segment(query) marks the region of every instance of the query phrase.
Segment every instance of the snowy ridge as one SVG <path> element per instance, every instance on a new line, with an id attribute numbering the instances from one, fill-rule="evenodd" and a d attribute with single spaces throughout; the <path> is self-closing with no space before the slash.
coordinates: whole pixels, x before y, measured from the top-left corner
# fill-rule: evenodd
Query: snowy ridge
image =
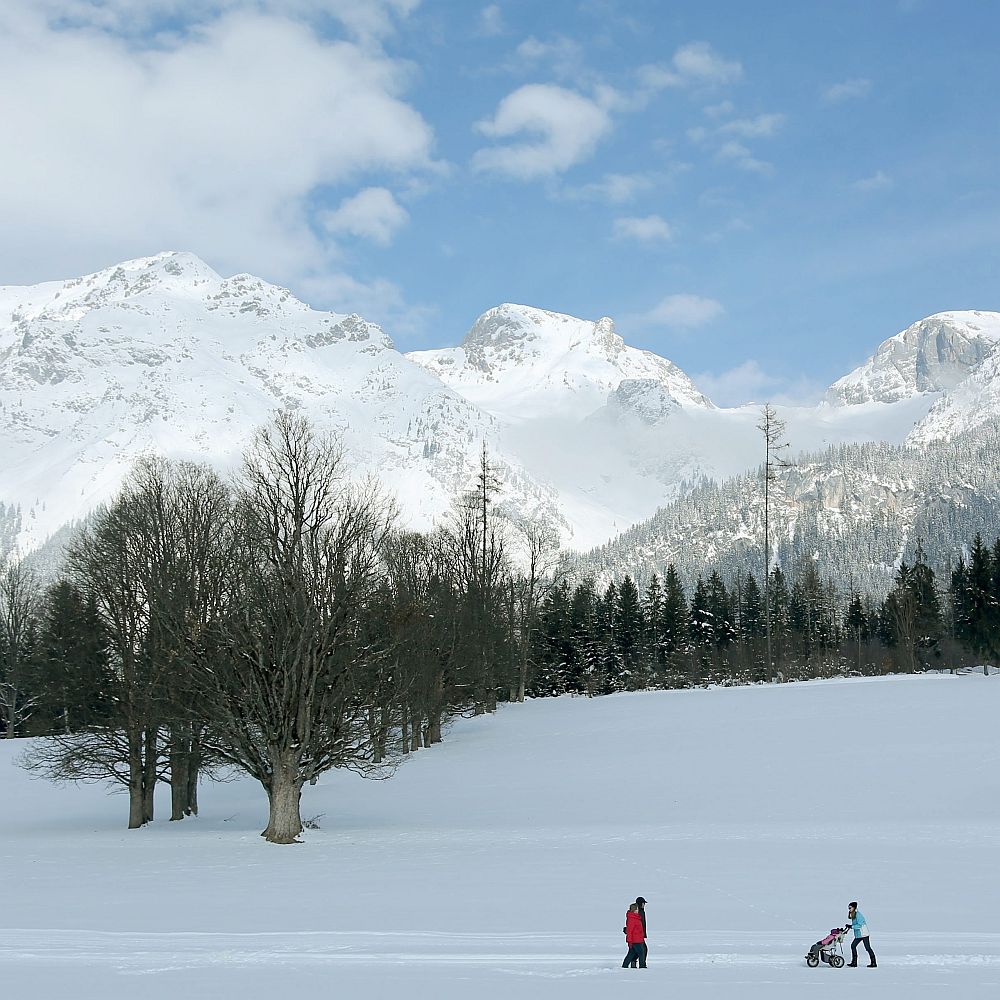
<path id="1" fill-rule="evenodd" d="M 405 525 L 428 529 L 473 480 L 481 444 L 485 441 L 505 485 L 501 503 L 514 515 L 542 518 L 558 531 L 565 546 L 584 551 L 607 541 L 706 479 L 720 480 L 747 473 L 759 460 L 758 405 L 718 409 L 673 362 L 627 345 L 607 316 L 593 322 L 523 305 L 502 304 L 478 318 L 458 347 L 401 354 L 385 331 L 361 317 L 314 310 L 281 287 L 244 273 L 225 279 L 192 254 L 166 251 L 75 279 L 0 289 L 0 557 L 15 537 L 23 552 L 37 548 L 46 538 L 112 495 L 137 457 L 147 451 L 210 462 L 224 472 L 237 459 L 253 431 L 278 408 L 302 409 L 320 428 L 339 432 L 356 475 L 374 472 L 398 498 Z M 781 407 L 793 453 L 876 439 L 922 446 L 1000 416 L 999 313 L 965 312 L 932 315 L 882 344 L 868 364 L 836 383 L 818 407 Z"/>
<path id="2" fill-rule="evenodd" d="M 147 451 L 208 461 L 225 471 L 237 459 L 253 431 L 278 408 L 304 408 L 321 428 L 339 431 L 358 476 L 374 471 L 398 495 L 411 523 L 426 527 L 447 508 L 454 493 L 464 488 L 483 439 L 495 449 L 500 472 L 509 478 L 512 505 L 540 509 L 559 520 L 551 497 L 496 448 L 496 421 L 397 351 L 387 334 L 359 317 L 313 311 L 284 289 L 243 274 L 225 280 L 191 254 L 164 253 L 67 282 L 0 291 L 0 427 L 3 434 L 0 498 L 23 507 L 22 548 L 32 549 L 63 524 L 112 496 L 136 458 Z"/>
<path id="3" fill-rule="evenodd" d="M 894 403 L 920 393 L 937 393 L 953 389 L 974 371 L 995 349 L 1000 339 L 1000 313 L 975 311 L 940 312 L 913 324 L 905 330 L 883 342 L 867 362 L 833 384 L 826 395 L 829 403 L 848 405 L 871 402 Z"/>
<path id="4" fill-rule="evenodd" d="M 430 370 L 465 397 L 507 421 L 572 416 L 581 419 L 603 405 L 624 379 L 650 380 L 659 386 L 677 405 L 710 408 L 713 404 L 676 365 L 650 352 L 627 347 L 608 316 L 593 322 L 526 306 L 505 303 L 480 315 L 458 348 L 413 352 L 406 356 Z"/>

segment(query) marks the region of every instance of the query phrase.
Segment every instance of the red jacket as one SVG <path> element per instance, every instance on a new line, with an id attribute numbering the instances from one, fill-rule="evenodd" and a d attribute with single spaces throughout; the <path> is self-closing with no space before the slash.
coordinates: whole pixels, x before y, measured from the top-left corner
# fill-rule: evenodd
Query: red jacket
<path id="1" fill-rule="evenodd" d="M 628 911 L 626 915 L 626 941 L 628 945 L 639 943 L 643 943 L 645 939 L 645 934 L 640 915 L 638 912 Z"/>

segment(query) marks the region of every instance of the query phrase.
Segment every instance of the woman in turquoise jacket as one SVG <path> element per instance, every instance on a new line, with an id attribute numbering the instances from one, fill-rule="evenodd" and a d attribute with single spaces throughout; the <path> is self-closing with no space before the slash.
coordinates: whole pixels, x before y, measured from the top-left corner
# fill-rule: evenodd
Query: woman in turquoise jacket
<path id="1" fill-rule="evenodd" d="M 857 954 L 859 944 L 863 944 L 870 958 L 869 968 L 877 967 L 876 958 L 870 944 L 868 930 L 864 916 L 858 909 L 858 903 L 853 901 L 849 905 L 848 913 L 849 923 L 844 929 L 853 928 L 854 938 L 851 945 L 852 959 L 847 967 L 857 967 Z"/>

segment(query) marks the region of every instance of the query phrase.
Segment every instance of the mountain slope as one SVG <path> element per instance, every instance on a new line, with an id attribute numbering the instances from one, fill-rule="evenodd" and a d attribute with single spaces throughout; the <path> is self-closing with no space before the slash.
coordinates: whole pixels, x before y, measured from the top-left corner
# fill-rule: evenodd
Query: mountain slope
<path id="1" fill-rule="evenodd" d="M 571 417 L 581 419 L 606 403 L 609 394 L 625 379 L 652 380 L 678 406 L 711 408 L 711 402 L 697 390 L 692 381 L 674 364 L 650 352 L 628 347 L 616 332 L 612 319 L 605 317 L 593 322 L 526 306 L 505 303 L 480 315 L 458 348 L 412 352 L 406 356 L 427 368 L 465 397 L 507 421 L 516 422 L 538 418 Z"/>
<path id="2" fill-rule="evenodd" d="M 130 262 L 84 278 L 25 289 L 0 289 L 0 422 L 5 460 L 0 468 L 0 499 L 23 506 L 22 544 L 30 549 L 63 523 L 82 514 L 112 494 L 135 459 L 145 451 L 208 461 L 225 470 L 236 460 L 254 430 L 278 408 L 304 409 L 321 428 L 339 431 L 358 476 L 373 471 L 398 495 L 411 523 L 425 527 L 446 509 L 454 493 L 464 488 L 483 439 L 495 448 L 496 421 L 399 353 L 382 330 L 358 317 L 313 311 L 283 289 L 243 274 L 225 280 L 192 255 L 168 253 Z M 509 474 L 511 503 L 542 508 L 558 519 L 552 497 L 497 453 L 501 473 Z"/>
<path id="3" fill-rule="evenodd" d="M 944 570 L 977 531 L 990 540 L 1000 535 L 1000 420 L 966 434 L 922 448 L 873 443 L 839 445 L 818 454 L 800 456 L 793 466 L 779 470 L 771 491 L 770 526 L 772 562 L 793 573 L 803 561 L 813 561 L 823 577 L 832 579 L 845 593 L 851 586 L 874 595 L 886 593 L 902 558 L 911 562 L 918 540 L 937 570 Z M 708 482 L 576 561 L 577 572 L 607 581 L 629 574 L 642 584 L 655 572 L 661 575 L 672 562 L 689 585 L 708 568 L 718 569 L 730 582 L 737 572 L 763 573 L 763 490 L 760 470 L 718 483 Z"/>
<path id="4" fill-rule="evenodd" d="M 760 461 L 759 406 L 716 408 L 674 363 L 626 345 L 610 319 L 586 320 L 509 303 L 483 313 L 458 347 L 402 355 L 382 329 L 361 318 L 313 310 L 284 289 L 245 274 L 223 279 L 192 254 L 163 253 L 72 280 L 0 291 L 0 558 L 15 539 L 27 551 L 113 494 L 136 458 L 145 451 L 208 461 L 224 471 L 234 464 L 253 431 L 278 408 L 300 408 L 321 428 L 340 433 L 355 475 L 375 473 L 399 499 L 405 525 L 427 529 L 472 482 L 483 441 L 505 485 L 499 501 L 510 513 L 542 518 L 559 532 L 564 546 L 582 551 L 601 544 L 707 479 L 722 480 L 745 473 Z M 847 443 L 879 440 L 923 446 L 1000 416 L 1000 314 L 965 312 L 931 316 L 881 344 L 868 364 L 835 383 L 819 406 L 780 407 L 793 455 Z"/>
<path id="5" fill-rule="evenodd" d="M 934 393 L 952 389 L 971 374 L 996 348 L 1000 340 L 1000 312 L 960 311 L 935 314 L 916 323 L 880 344 L 874 355 L 866 363 L 833 384 L 826 395 L 829 403 L 849 405 L 872 402 L 892 403 L 923 393 Z"/>

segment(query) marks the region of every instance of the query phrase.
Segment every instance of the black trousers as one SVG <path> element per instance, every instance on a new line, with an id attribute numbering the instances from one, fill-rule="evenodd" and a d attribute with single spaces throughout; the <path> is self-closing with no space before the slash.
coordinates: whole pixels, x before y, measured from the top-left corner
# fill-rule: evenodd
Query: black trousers
<path id="1" fill-rule="evenodd" d="M 871 965 L 876 965 L 876 958 L 870 944 L 868 935 L 860 938 L 855 938 L 852 942 L 851 946 L 852 958 L 852 963 L 856 965 L 858 948 L 859 944 L 863 944 L 869 956 Z"/>
<path id="2" fill-rule="evenodd" d="M 636 967 L 637 962 L 639 968 L 646 968 L 646 958 L 647 950 L 645 944 L 640 942 L 630 945 L 629 950 L 622 964 L 623 968 L 630 967 Z"/>

